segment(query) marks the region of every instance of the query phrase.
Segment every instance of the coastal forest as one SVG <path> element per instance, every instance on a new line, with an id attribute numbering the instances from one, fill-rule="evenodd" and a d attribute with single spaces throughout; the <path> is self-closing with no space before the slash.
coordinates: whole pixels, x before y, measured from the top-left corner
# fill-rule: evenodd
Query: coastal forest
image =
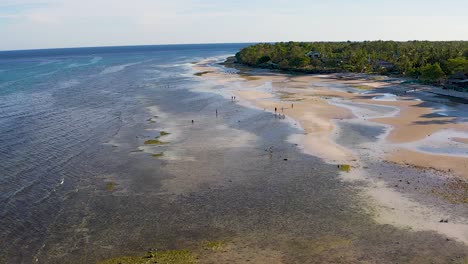
<path id="1" fill-rule="evenodd" d="M 250 66 L 313 73 L 333 73 L 340 72 L 373 73 L 387 75 L 396 75 L 409 77 L 417 79 L 424 83 L 439 84 L 459 90 L 468 90 L 467 84 L 468 74 L 468 41 L 410 41 L 406 42 L 386 41 L 375 41 L 353 42 L 297 42 L 261 43 L 246 47 L 236 54 L 237 62 Z"/>

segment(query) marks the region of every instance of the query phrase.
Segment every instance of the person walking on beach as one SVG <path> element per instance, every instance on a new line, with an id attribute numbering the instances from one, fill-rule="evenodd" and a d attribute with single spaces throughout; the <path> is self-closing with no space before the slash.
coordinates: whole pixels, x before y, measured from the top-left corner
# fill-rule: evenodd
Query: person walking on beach
<path id="1" fill-rule="evenodd" d="M 275 114 L 277 112 L 277 108 L 275 106 Z"/>
<path id="2" fill-rule="evenodd" d="M 216 114 L 216 118 L 218 116 L 218 112 L 216 108 L 215 112 Z"/>
<path id="3" fill-rule="evenodd" d="M 293 104 L 291 104 L 291 108 L 293 108 Z"/>

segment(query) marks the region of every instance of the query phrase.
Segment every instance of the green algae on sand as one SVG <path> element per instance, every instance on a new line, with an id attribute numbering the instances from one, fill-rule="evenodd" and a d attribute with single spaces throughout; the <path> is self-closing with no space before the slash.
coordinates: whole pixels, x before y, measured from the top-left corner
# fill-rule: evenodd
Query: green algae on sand
<path id="1" fill-rule="evenodd" d="M 113 182 L 110 182 L 106 183 L 106 190 L 110 192 L 114 191 L 117 185 L 117 183 Z"/>
<path id="2" fill-rule="evenodd" d="M 160 131 L 160 136 L 163 136 L 170 135 L 170 133 L 165 131 Z"/>
<path id="3" fill-rule="evenodd" d="M 151 140 L 147 140 L 143 143 L 146 145 L 163 145 L 168 143 L 166 142 L 164 142 L 157 139 L 149 139 Z"/>
<path id="4" fill-rule="evenodd" d="M 163 157 L 164 155 L 164 153 L 162 152 L 161 153 L 157 153 L 151 155 L 154 157 Z"/>
<path id="5" fill-rule="evenodd" d="M 338 166 L 341 171 L 348 172 L 348 174 L 351 170 L 351 166 L 348 164 L 340 164 L 342 165 L 338 165 Z"/>
<path id="6" fill-rule="evenodd" d="M 375 88 L 370 86 L 364 85 L 359 85 L 355 84 L 357 85 L 352 85 L 352 87 L 360 90 L 372 90 Z"/>
<path id="7" fill-rule="evenodd" d="M 161 251 L 149 252 L 144 256 L 129 256 L 114 258 L 106 260 L 99 262 L 99 264 L 148 264 L 152 263 L 165 264 L 196 264 L 197 260 L 196 256 L 188 250 L 170 250 L 166 251 Z"/>
<path id="8" fill-rule="evenodd" d="M 223 241 L 209 241 L 204 243 L 203 244 L 203 248 L 208 250 L 217 251 L 223 250 L 225 246 L 225 242 Z"/>

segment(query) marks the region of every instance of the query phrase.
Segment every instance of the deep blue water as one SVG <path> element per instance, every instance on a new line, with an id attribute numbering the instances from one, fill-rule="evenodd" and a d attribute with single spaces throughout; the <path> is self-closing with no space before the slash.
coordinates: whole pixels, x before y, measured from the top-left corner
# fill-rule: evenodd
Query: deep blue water
<path id="1" fill-rule="evenodd" d="M 141 99 L 147 90 L 160 88 L 170 81 L 183 85 L 189 85 L 191 78 L 190 63 L 205 58 L 233 54 L 248 44 L 210 44 L 208 45 L 180 45 L 88 48 L 17 51 L 0 52 L 0 248 L 26 246 L 42 243 L 42 239 L 53 219 L 60 212 L 60 204 L 79 182 L 99 175 L 94 166 L 89 166 L 90 160 L 99 160 L 99 149 L 125 124 L 130 124 L 144 109 Z"/>

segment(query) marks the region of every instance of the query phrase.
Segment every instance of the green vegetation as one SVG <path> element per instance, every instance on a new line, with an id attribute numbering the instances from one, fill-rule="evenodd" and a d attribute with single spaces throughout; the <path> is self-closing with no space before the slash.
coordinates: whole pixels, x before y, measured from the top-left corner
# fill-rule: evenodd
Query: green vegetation
<path id="1" fill-rule="evenodd" d="M 167 142 L 163 142 L 157 139 L 150 139 L 152 140 L 148 140 L 143 143 L 146 145 L 160 145 L 167 144 Z"/>
<path id="2" fill-rule="evenodd" d="M 98 263 L 100 264 L 148 264 L 152 263 L 165 264 L 194 264 L 198 262 L 194 254 L 187 250 L 170 250 L 168 251 L 163 251 L 149 252 L 144 256 L 132 256 L 120 257 L 107 260 Z"/>
<path id="3" fill-rule="evenodd" d="M 153 157 L 163 157 L 164 155 L 164 153 L 162 152 L 160 153 L 152 154 Z"/>
<path id="4" fill-rule="evenodd" d="M 462 80 L 468 78 L 468 41 L 441 41 L 437 42 L 421 41 L 398 42 L 392 41 L 377 41 L 351 42 L 313 42 L 309 43 L 291 42 L 271 44 L 264 43 L 253 45 L 243 49 L 236 54 L 237 62 L 250 66 L 285 70 L 312 73 L 356 72 L 361 73 L 375 73 L 387 75 L 391 74 L 416 78 L 430 84 L 444 84 L 449 80 Z M 463 85 L 459 90 L 468 89 Z"/>
<path id="5" fill-rule="evenodd" d="M 435 63 L 433 64 L 427 64 L 421 67 L 420 69 L 421 75 L 421 79 L 432 82 L 439 81 L 444 77 L 445 77 L 445 74 L 441 67 L 439 63 Z"/>

